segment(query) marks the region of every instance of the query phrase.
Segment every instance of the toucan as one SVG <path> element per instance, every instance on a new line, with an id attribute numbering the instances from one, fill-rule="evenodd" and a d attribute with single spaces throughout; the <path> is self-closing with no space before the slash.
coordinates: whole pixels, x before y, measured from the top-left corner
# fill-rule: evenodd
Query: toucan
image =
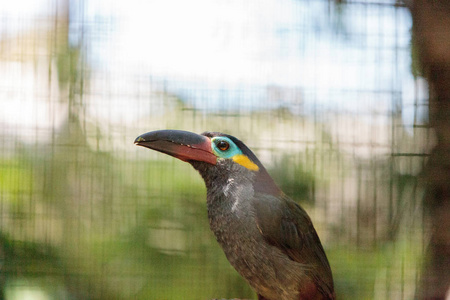
<path id="1" fill-rule="evenodd" d="M 253 152 L 240 140 L 230 135 L 217 132 L 205 132 L 200 134 L 179 130 L 159 130 L 143 134 L 135 139 L 135 144 L 167 154 L 189 163 L 200 173 L 205 183 L 207 191 L 207 208 L 210 227 L 230 263 L 247 282 L 257 294 L 258 299 L 283 300 L 336 299 L 331 269 L 324 250 L 310 218 L 304 209 L 282 192 Z"/>

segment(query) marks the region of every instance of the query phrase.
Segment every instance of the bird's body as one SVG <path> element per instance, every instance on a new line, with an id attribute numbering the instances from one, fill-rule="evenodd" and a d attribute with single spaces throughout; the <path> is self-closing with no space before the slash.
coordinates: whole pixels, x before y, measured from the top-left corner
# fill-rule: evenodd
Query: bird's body
<path id="1" fill-rule="evenodd" d="M 211 140 L 212 152 L 218 158 L 215 162 L 208 153 L 197 153 L 194 160 L 171 149 L 166 151 L 160 147 L 148 147 L 147 136 L 143 135 L 143 142 L 147 142 L 144 146 L 169 154 L 189 162 L 203 177 L 207 190 L 207 204 L 210 227 L 230 263 L 257 293 L 259 299 L 297 300 L 302 299 L 335 299 L 333 281 L 329 264 L 319 239 L 309 217 L 303 209 L 284 194 L 277 186 L 254 154 L 240 140 L 228 135 L 208 132 L 201 134 Z M 189 148 L 208 152 L 209 148 L 203 144 L 200 148 L 187 144 Z M 178 139 L 169 134 L 168 140 L 173 144 Z M 178 144 L 186 145 L 184 140 Z"/>

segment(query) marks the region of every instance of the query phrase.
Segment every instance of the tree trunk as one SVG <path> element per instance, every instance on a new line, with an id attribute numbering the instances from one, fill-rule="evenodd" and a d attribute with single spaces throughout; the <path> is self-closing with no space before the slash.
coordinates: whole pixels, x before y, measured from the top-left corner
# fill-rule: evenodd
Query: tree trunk
<path id="1" fill-rule="evenodd" d="M 417 295 L 419 299 L 444 299 L 450 288 L 450 0 L 414 0 L 411 9 L 413 20 L 414 39 L 419 53 L 419 58 L 423 71 L 424 76 L 429 80 L 429 122 L 434 131 L 437 142 L 432 151 L 424 171 L 427 191 L 424 204 L 431 231 L 430 239 L 419 289 Z"/>

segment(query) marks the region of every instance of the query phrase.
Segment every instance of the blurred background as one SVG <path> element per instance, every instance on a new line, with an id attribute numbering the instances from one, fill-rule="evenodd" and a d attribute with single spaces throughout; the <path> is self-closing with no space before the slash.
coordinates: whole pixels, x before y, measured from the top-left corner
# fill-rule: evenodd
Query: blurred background
<path id="1" fill-rule="evenodd" d="M 401 0 L 349 1 L 309 0 L 190 0 L 141 1 L 67 0 L 18 0 L 0 3 L 0 299 L 191 299 L 242 298 L 257 299 L 255 294 L 227 262 L 208 225 L 204 182 L 192 167 L 173 158 L 135 146 L 132 141 L 142 133 L 159 129 L 181 129 L 199 133 L 207 130 L 225 132 L 242 139 L 256 154 L 282 189 L 309 212 L 331 262 L 338 299 L 413 299 L 416 294 L 429 237 L 423 209 L 424 187 L 420 178 L 435 140 L 429 129 L 429 86 L 418 66 L 418 52 L 413 42 L 411 9 Z"/>

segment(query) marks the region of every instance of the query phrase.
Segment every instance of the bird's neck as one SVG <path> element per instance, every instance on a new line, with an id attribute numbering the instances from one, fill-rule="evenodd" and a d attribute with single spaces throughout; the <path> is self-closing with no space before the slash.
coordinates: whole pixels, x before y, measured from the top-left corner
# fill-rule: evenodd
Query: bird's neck
<path id="1" fill-rule="evenodd" d="M 241 166 L 226 160 L 217 162 L 219 163 L 215 166 L 199 163 L 192 165 L 197 169 L 204 179 L 207 190 L 207 201 L 209 213 L 220 214 L 231 213 L 237 210 L 240 204 L 246 200 L 252 198 L 254 194 L 254 190 L 253 185 L 255 180 L 256 174 L 255 172 L 248 170 Z"/>
<path id="2" fill-rule="evenodd" d="M 190 164 L 200 173 L 204 180 L 208 191 L 223 187 L 230 183 L 230 180 L 236 180 L 239 182 L 247 180 L 252 183 L 252 186 L 255 193 L 259 193 L 276 195 L 283 194 L 279 188 L 263 166 L 260 165 L 259 171 L 251 171 L 229 160 L 218 161 L 218 164 L 214 166 L 204 162 L 200 162 L 194 161 Z"/>

